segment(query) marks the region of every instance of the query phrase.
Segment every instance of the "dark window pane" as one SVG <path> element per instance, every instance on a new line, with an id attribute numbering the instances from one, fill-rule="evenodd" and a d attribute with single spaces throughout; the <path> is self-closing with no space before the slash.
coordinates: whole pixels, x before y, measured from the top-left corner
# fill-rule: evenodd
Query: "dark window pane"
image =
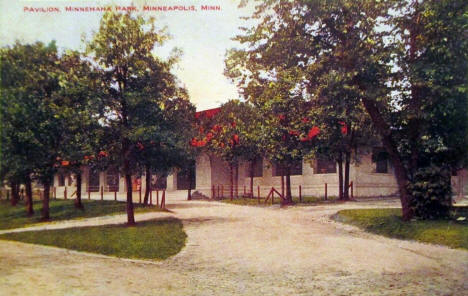
<path id="1" fill-rule="evenodd" d="M 387 160 L 380 160 L 376 162 L 376 173 L 388 173 L 388 169 Z"/>
<path id="2" fill-rule="evenodd" d="M 151 182 L 151 189 L 153 190 L 157 190 L 166 189 L 167 187 L 167 176 L 158 176 L 152 175 Z"/>
<path id="3" fill-rule="evenodd" d="M 253 166 L 253 177 L 262 177 L 263 175 L 263 159 L 261 158 L 257 158 L 247 166 L 247 170 L 246 174 L 249 178 L 250 176 L 250 172 L 252 164 Z"/>
<path id="4" fill-rule="evenodd" d="M 315 174 L 327 174 L 336 173 L 336 165 L 335 161 L 331 160 L 321 159 L 317 159 L 316 163 L 316 167 Z"/>
<path id="5" fill-rule="evenodd" d="M 297 160 L 299 161 L 294 161 L 290 163 L 290 175 L 302 175 L 302 160 Z M 283 172 L 284 174 L 285 176 L 286 174 L 286 169 L 279 164 L 277 163 L 273 163 L 272 174 L 274 176 L 281 176 Z"/>
<path id="6" fill-rule="evenodd" d="M 60 173 L 58 176 L 58 186 L 63 187 L 61 186 L 65 186 L 65 178 L 64 174 Z"/>
<path id="7" fill-rule="evenodd" d="M 111 192 L 118 192 L 119 190 L 119 173 L 117 169 L 113 168 L 109 169 L 108 169 L 106 173 L 106 182 L 108 187 L 108 191 Z"/>
<path id="8" fill-rule="evenodd" d="M 373 150 L 372 159 L 376 164 L 376 173 L 388 173 L 388 154 L 385 150 L 384 148 L 378 147 L 374 147 Z"/>
<path id="9" fill-rule="evenodd" d="M 192 168 L 182 170 L 177 173 L 177 190 L 188 190 L 190 186 L 192 188 L 190 189 L 195 189 L 196 182 L 195 177 L 195 166 L 190 167 Z"/>
<path id="10" fill-rule="evenodd" d="M 99 171 L 97 170 L 90 169 L 89 174 L 88 182 L 89 186 L 89 191 L 92 192 L 99 192 L 100 188 L 99 173 Z"/>

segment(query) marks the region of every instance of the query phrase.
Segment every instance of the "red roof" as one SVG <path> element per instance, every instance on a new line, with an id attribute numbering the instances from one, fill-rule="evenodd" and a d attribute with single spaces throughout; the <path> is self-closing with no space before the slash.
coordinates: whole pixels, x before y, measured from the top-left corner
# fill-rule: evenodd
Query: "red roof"
<path id="1" fill-rule="evenodd" d="M 195 118 L 200 118 L 200 116 L 204 116 L 208 118 L 212 118 L 215 115 L 220 112 L 221 108 L 219 107 L 217 108 L 209 109 L 197 112 L 196 111 Z"/>

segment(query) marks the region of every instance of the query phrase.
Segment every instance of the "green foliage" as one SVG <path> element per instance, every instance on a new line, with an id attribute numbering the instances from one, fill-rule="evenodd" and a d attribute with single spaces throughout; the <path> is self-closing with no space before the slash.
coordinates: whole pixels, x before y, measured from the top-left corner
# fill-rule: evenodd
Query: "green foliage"
<path id="1" fill-rule="evenodd" d="M 84 210 L 77 210 L 72 201 L 58 200 L 51 200 L 50 205 L 50 215 L 51 219 L 57 221 L 73 219 L 78 219 L 125 213 L 126 208 L 125 203 L 113 201 L 97 201 L 83 200 L 82 202 L 85 208 Z M 42 222 L 39 213 L 29 218 L 23 208 L 19 207 L 13 207 L 9 206 L 7 201 L 3 200 L 0 203 L 0 229 L 9 229 L 29 226 Z M 137 204 L 136 212 L 145 212 L 160 211 L 154 207 L 145 207 Z M 34 202 L 34 207 L 37 207 L 41 202 Z M 22 203 L 20 200 L 20 206 Z"/>
<path id="2" fill-rule="evenodd" d="M 422 219 L 435 219 L 448 217 L 451 204 L 452 193 L 450 180 L 451 176 L 451 171 L 448 169 L 435 166 L 430 166 L 432 167 L 421 168 L 414 174 L 414 178 L 408 186 L 413 198 L 412 203 L 413 210 L 416 216 Z"/>
<path id="3" fill-rule="evenodd" d="M 371 209 L 343 210 L 338 212 L 333 218 L 338 221 L 355 225 L 367 231 L 382 235 L 401 239 L 414 240 L 429 243 L 446 245 L 453 248 L 461 248 L 468 249 L 468 226 L 466 221 L 457 221 L 457 217 L 468 217 L 468 208 L 464 207 L 456 207 L 451 209 L 451 219 L 442 219 L 430 221 L 428 220 L 418 220 L 408 222 L 404 222 L 401 217 L 401 209 Z"/>
<path id="4" fill-rule="evenodd" d="M 55 170 L 54 166 L 62 140 L 64 125 L 63 117 L 66 115 L 61 107 L 65 104 L 58 95 L 60 89 L 59 78 L 60 72 L 58 68 L 59 60 L 55 43 L 45 44 L 38 42 L 31 45 L 24 45 L 17 42 L 14 46 L 2 48 L 0 54 L 1 90 L 0 111 L 2 115 L 1 136 L 2 147 L 1 152 L 1 171 L 2 178 L 21 180 L 25 176 L 34 172 L 39 180 L 46 181 L 51 179 Z"/>
<path id="5" fill-rule="evenodd" d="M 186 91 L 182 88 L 174 75 L 170 71 L 181 52 L 175 51 L 173 56 L 165 61 L 155 55 L 155 46 L 163 44 L 168 38 L 165 28 L 158 30 L 152 17 L 147 19 L 129 14 L 106 13 L 101 20 L 100 29 L 87 44 L 87 53 L 98 65 L 101 73 L 100 78 L 105 87 L 101 120 L 105 128 L 103 146 L 109 154 L 109 164 L 118 167 L 127 174 L 131 172 L 138 173 L 142 167 L 149 166 L 155 172 L 164 174 L 172 167 L 182 163 L 190 136 L 190 129 L 187 129 L 189 119 L 193 117 L 194 107 L 188 100 Z"/>
<path id="6" fill-rule="evenodd" d="M 391 20 L 397 35 L 402 38 L 395 41 L 396 47 L 395 53 L 397 57 L 396 62 L 400 68 L 396 77 L 403 78 L 410 83 L 399 85 L 400 92 L 398 99 L 400 104 L 399 123 L 401 130 L 399 141 L 403 144 L 400 150 L 411 155 L 406 156 L 416 162 L 418 167 L 424 167 L 434 163 L 438 166 L 447 165 L 453 168 L 459 168 L 466 157 L 467 138 L 468 82 L 468 13 L 468 2 L 461 0 L 452 1 L 446 0 L 438 1 L 429 0 L 425 1 L 411 1 L 395 5 L 400 12 Z"/>
<path id="7" fill-rule="evenodd" d="M 389 155 L 396 173 L 405 219 L 411 218 L 410 202 L 413 193 L 407 191 L 407 184 L 412 182 L 420 168 L 445 165 L 458 169 L 466 158 L 467 137 L 468 43 L 467 38 L 468 3 L 462 0 L 388 1 L 365 0 L 359 1 L 344 0 L 334 1 L 271 1 L 257 1 L 256 10 L 252 17 L 256 26 L 241 29 L 245 32 L 235 38 L 242 44 L 242 50 L 231 50 L 226 61 L 226 72 L 237 84 L 246 98 L 264 108 L 266 114 L 274 114 L 282 104 L 291 116 L 286 121 L 291 129 L 298 121 L 295 117 L 307 109 L 307 116 L 320 127 L 321 133 L 310 150 L 299 147 L 290 150 L 266 144 L 267 149 L 278 153 L 279 158 L 294 157 L 303 153 L 321 154 L 333 159 L 339 158 L 342 153 L 363 144 L 372 145 L 373 131 L 368 128 L 369 116 Z M 272 128 L 273 143 L 280 144 L 281 127 L 266 118 L 265 123 Z M 345 137 L 340 136 L 338 121 L 348 124 L 350 133 Z M 443 205 L 447 192 L 438 191 Z M 302 100 L 309 103 L 308 108 L 299 107 Z"/>
<path id="8" fill-rule="evenodd" d="M 99 226 L 53 230 L 12 233 L 0 235 L 1 239 L 13 240 L 30 243 L 54 246 L 73 250 L 89 252 L 125 258 L 146 259 L 156 259 L 163 260 L 178 253 L 184 247 L 187 236 L 183 230 L 183 226 L 180 220 L 170 218 L 168 219 L 147 221 L 139 223 L 136 227 L 128 227 L 120 225 L 113 225 Z"/>
<path id="9" fill-rule="evenodd" d="M 254 160 L 262 154 L 259 145 L 259 140 L 261 136 L 259 126 L 259 117 L 252 105 L 248 103 L 235 100 L 231 100 L 221 106 L 219 112 L 210 121 L 209 126 L 203 134 L 208 135 L 210 139 L 207 146 L 208 150 L 219 156 L 231 164 L 237 163 L 241 159 L 249 161 Z"/>
<path id="10" fill-rule="evenodd" d="M 412 203 L 416 216 L 426 220 L 447 215 L 451 194 L 450 171 L 460 168 L 466 159 L 468 112 L 468 43 L 466 38 L 460 36 L 468 36 L 468 5 L 466 1 L 412 1 L 406 4 L 402 3 L 396 6 L 401 9 L 399 14 L 392 19 L 396 32 L 401 38 L 396 44 L 397 63 L 401 67 L 397 77 L 404 77 L 409 83 L 401 84 L 399 97 L 400 107 L 398 122 L 401 131 L 396 136 L 399 145 L 399 149 L 408 169 L 410 183 L 408 187 L 413 199 Z"/>
<path id="11" fill-rule="evenodd" d="M 74 173 L 79 173 L 82 165 L 93 165 L 93 161 L 97 160 L 100 149 L 99 139 L 103 132 L 101 126 L 97 120 L 102 106 L 103 89 L 99 78 L 99 74 L 88 61 L 77 52 L 73 51 L 67 51 L 60 57 L 60 64 L 57 66 L 62 70 L 59 74 L 59 83 L 61 88 L 58 94 L 64 103 L 61 107 L 64 123 L 63 142 L 59 149 L 60 159 L 67 161 L 70 163 L 62 168 L 69 170 Z"/>

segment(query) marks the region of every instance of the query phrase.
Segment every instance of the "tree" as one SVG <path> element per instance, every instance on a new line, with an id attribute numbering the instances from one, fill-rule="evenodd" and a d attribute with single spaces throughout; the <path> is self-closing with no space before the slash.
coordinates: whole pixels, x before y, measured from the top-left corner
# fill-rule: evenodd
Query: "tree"
<path id="1" fill-rule="evenodd" d="M 12 193 L 11 203 L 15 206 L 19 198 L 19 187 L 21 182 L 26 182 L 27 213 L 30 217 L 33 213 L 31 182 L 30 178 L 33 170 L 32 164 L 29 161 L 29 151 L 35 148 L 33 135 L 31 134 L 29 122 L 29 109 L 24 107 L 24 104 L 29 107 L 26 89 L 32 86 L 27 84 L 26 85 L 27 69 L 17 62 L 27 56 L 28 47 L 17 43 L 12 47 L 1 48 L 0 55 L 1 91 L 0 110 L 2 124 L 0 126 L 1 130 L 0 167 L 0 178 L 9 182 Z"/>
<path id="2" fill-rule="evenodd" d="M 183 168 L 187 162 L 193 160 L 189 151 L 189 141 L 193 134 L 191 128 L 191 119 L 194 117 L 195 109 L 192 103 L 187 99 L 187 95 L 185 89 L 176 86 L 175 76 L 170 75 L 172 88 L 168 86 L 166 90 L 170 90 L 159 102 L 162 113 L 160 118 L 150 126 L 155 129 L 139 135 L 138 139 L 140 141 L 136 148 L 137 160 L 145 170 L 146 180 L 146 188 L 144 198 L 144 204 L 148 204 L 149 193 L 151 184 L 151 175 L 154 173 L 159 178 L 167 175 L 172 168 L 176 167 Z"/>
<path id="3" fill-rule="evenodd" d="M 208 150 L 228 162 L 230 170 L 230 181 L 231 189 L 230 193 L 231 197 L 238 196 L 238 178 L 239 160 L 245 160 L 251 163 L 249 172 L 250 176 L 250 194 L 253 195 L 253 165 L 255 160 L 263 155 L 259 147 L 259 141 L 261 134 L 259 127 L 259 120 L 258 114 L 251 104 L 235 100 L 230 100 L 221 106 L 219 112 L 214 116 L 213 121 L 207 130 L 206 137 Z"/>
<path id="4" fill-rule="evenodd" d="M 245 99 L 253 104 L 260 115 L 259 124 L 256 128 L 260 130 L 260 145 L 264 150 L 267 158 L 280 168 L 282 179 L 286 177 L 285 203 L 292 203 L 290 179 L 292 165 L 304 159 L 314 148 L 315 139 L 320 133 L 320 127 L 314 124 L 309 117 L 309 113 L 313 107 L 313 103 L 307 100 L 303 91 L 304 82 L 299 72 L 295 69 L 286 69 L 286 65 L 290 62 L 288 55 L 283 56 L 278 67 L 268 68 L 270 57 L 263 61 L 258 58 L 265 53 L 260 48 L 247 51 L 241 50 L 233 50 L 229 53 L 226 63 L 226 75 L 236 81 Z M 238 37 L 241 42 L 243 37 Z"/>
<path id="5" fill-rule="evenodd" d="M 42 220 L 49 220 L 49 203 L 50 185 L 56 169 L 60 148 L 63 143 L 64 129 L 64 119 L 67 115 L 62 108 L 64 103 L 59 95 L 60 85 L 58 77 L 60 70 L 56 65 L 60 63 L 55 43 L 51 43 L 47 45 L 39 42 L 31 45 L 24 45 L 17 43 L 11 48 L 2 49 L 2 93 L 8 98 L 2 101 L 5 112 L 1 116 L 6 119 L 6 130 L 2 130 L 2 142 L 8 143 L 9 148 L 1 151 L 9 153 L 4 158 L 14 165 L 6 168 L 7 174 L 22 175 L 29 183 L 31 174 L 44 185 Z M 32 215 L 32 198 L 28 192 L 28 213 Z M 22 120 L 20 130 L 18 120 Z"/>
<path id="6" fill-rule="evenodd" d="M 127 211 L 128 225 L 135 225 L 131 187 L 132 188 L 131 178 L 132 172 L 136 172 L 138 165 L 133 152 L 139 150 L 139 145 L 143 145 L 141 137 L 147 133 L 158 133 L 158 126 L 154 126 L 152 122 L 163 116 L 160 103 L 167 87 L 167 82 L 165 78 L 175 58 L 165 62 L 154 56 L 152 52 L 156 44 L 161 45 L 168 37 L 164 30 L 156 30 L 153 18 L 145 19 L 140 16 L 135 17 L 129 14 L 122 14 L 107 12 L 102 18 L 99 30 L 87 45 L 87 51 L 90 56 L 99 67 L 102 74 L 102 81 L 107 88 L 104 100 L 104 111 L 102 120 L 105 125 L 111 128 L 114 136 L 108 152 L 117 156 L 117 163 L 124 175 L 127 189 Z"/>
<path id="7" fill-rule="evenodd" d="M 350 164 L 352 160 L 359 161 L 359 155 L 363 152 L 368 152 L 371 147 L 378 145 L 377 136 L 371 126 L 371 122 L 370 118 L 362 106 L 359 102 L 359 93 L 354 89 L 349 87 L 350 84 L 349 77 L 344 66 L 340 65 L 340 60 L 334 62 L 334 68 L 322 75 L 314 87 L 308 91 L 312 94 L 309 97 L 310 102 L 314 102 L 314 107 L 309 112 L 308 117 L 318 125 L 323 127 L 323 133 L 312 152 L 310 156 L 316 156 L 334 161 L 338 164 L 339 194 L 339 198 L 343 200 L 349 200 L 350 176 Z M 309 84 L 312 80 L 313 79 L 309 79 Z"/>
<path id="8" fill-rule="evenodd" d="M 63 167 L 67 170 L 76 175 L 76 192 L 75 207 L 83 210 L 83 205 L 81 201 L 81 195 L 82 179 L 81 170 L 83 165 L 89 164 L 92 159 L 90 157 L 95 151 L 99 149 L 99 136 L 101 128 L 97 120 L 101 106 L 101 95 L 102 91 L 98 74 L 92 67 L 89 61 L 80 56 L 79 52 L 68 51 L 60 58 L 60 84 L 61 88 L 59 95 L 65 104 L 62 107 L 62 112 L 67 113 L 65 125 L 66 131 L 65 135 L 66 139 L 61 147 L 60 152 L 65 165 Z"/>
<path id="9" fill-rule="evenodd" d="M 398 131 L 394 136 L 397 140 L 397 148 L 404 162 L 409 181 L 408 189 L 412 197 L 412 208 L 417 217 L 432 218 L 448 216 L 451 203 L 451 173 L 462 165 L 466 157 L 467 136 L 468 68 L 468 13 L 468 3 L 464 1 L 409 1 L 396 4 L 394 8 L 397 13 L 389 20 L 394 29 L 396 50 L 395 58 L 397 81 L 399 110 L 397 119 L 390 124 L 398 127 Z M 370 108 L 374 113 L 374 117 L 379 120 L 377 113 Z"/>
<path id="10" fill-rule="evenodd" d="M 456 32 L 460 35 L 466 35 L 466 4 L 462 1 L 341 1 L 267 1 L 259 4 L 253 18 L 258 20 L 258 26 L 245 29 L 245 34 L 236 38 L 249 49 L 236 55 L 245 60 L 236 67 L 244 70 L 236 70 L 245 78 L 241 81 L 246 89 L 255 90 L 251 84 L 260 78 L 253 78 L 255 72 L 261 78 L 290 68 L 300 72 L 307 88 L 307 93 L 314 96 L 330 75 L 337 73 L 344 88 L 355 93 L 353 107 L 361 103 L 369 115 L 393 165 L 402 204 L 403 219 L 408 220 L 414 215 L 412 201 L 415 190 L 408 188 L 419 182 L 414 179 L 415 174 L 424 163 L 434 163 L 435 159 L 441 160 L 449 154 L 456 156 L 451 163 L 455 163 L 466 154 L 456 147 L 465 147 L 465 126 L 461 130 L 463 135 L 455 139 L 447 133 L 451 120 L 466 118 L 466 43 L 464 38 L 454 38 Z M 446 196 L 430 194 L 433 200 L 446 201 Z M 444 179 L 445 185 L 450 180 L 447 175 Z M 429 124 L 431 118 L 436 125 Z"/>

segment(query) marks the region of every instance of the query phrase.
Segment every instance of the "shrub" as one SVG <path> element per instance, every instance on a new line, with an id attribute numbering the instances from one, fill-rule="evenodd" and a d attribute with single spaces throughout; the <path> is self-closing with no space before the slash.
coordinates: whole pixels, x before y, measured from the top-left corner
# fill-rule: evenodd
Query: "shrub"
<path id="1" fill-rule="evenodd" d="M 451 175 L 449 169 L 440 167 L 432 164 L 431 166 L 418 169 L 414 175 L 412 182 L 407 186 L 412 196 L 411 204 L 415 217 L 421 219 L 432 219 L 445 218 L 449 217 L 450 212 L 449 211 L 451 204 Z"/>

